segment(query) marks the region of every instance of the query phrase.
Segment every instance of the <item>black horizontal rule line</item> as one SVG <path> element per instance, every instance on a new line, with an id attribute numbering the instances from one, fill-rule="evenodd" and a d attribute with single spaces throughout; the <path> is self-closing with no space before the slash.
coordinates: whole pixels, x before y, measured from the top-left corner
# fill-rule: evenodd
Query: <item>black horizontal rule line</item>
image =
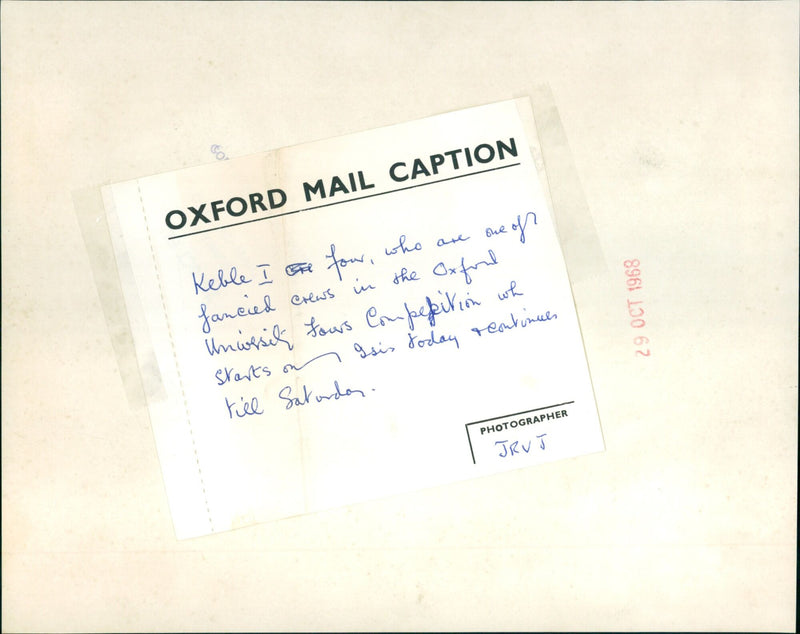
<path id="1" fill-rule="evenodd" d="M 381 192 L 343 200 L 303 208 L 244 221 L 195 231 L 173 236 L 169 236 L 167 240 L 172 240 L 238 226 L 260 221 L 286 216 L 298 213 L 370 198 L 376 197 L 420 187 L 431 185 L 466 177 L 477 175 L 521 165 L 520 162 L 510 164 L 454 176 L 433 181 L 411 185 Z"/>
<path id="2" fill-rule="evenodd" d="M 494 417 L 490 418 L 465 424 L 466 428 L 470 425 L 478 424 L 487 422 L 497 420 L 519 416 L 525 414 L 534 412 L 553 408 L 574 403 L 574 401 L 566 402 L 552 405 L 523 411 L 502 416 Z"/>

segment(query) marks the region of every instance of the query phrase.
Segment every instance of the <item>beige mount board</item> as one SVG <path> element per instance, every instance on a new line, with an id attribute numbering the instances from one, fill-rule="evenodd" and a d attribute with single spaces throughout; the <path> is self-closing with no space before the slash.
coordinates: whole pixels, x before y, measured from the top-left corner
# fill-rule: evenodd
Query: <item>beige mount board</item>
<path id="1" fill-rule="evenodd" d="M 797 405 L 798 3 L 5 3 L 2 12 L 2 345 L 3 631 L 372 630 L 795 630 Z M 531 97 L 545 175 L 591 376 L 606 451 L 189 539 L 177 540 L 146 400 L 159 383 L 129 387 L 138 366 L 120 364 L 118 351 L 131 349 L 106 297 L 113 260 L 98 273 L 98 254 L 72 196 L 87 189 L 364 131 L 482 105 Z M 537 99 L 539 85 L 549 85 L 550 105 Z"/>

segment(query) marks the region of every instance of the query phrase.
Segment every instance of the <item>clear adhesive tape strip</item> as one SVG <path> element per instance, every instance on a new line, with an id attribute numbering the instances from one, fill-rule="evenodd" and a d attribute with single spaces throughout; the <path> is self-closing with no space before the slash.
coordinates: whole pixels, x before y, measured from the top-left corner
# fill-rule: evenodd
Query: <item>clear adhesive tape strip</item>
<path id="1" fill-rule="evenodd" d="M 117 362 L 121 379 L 131 407 L 137 409 L 145 407 L 148 402 L 156 402 L 166 399 L 166 394 L 153 350 L 151 345 L 142 345 L 141 340 L 137 351 L 132 334 L 132 321 L 143 310 L 131 296 L 127 301 L 123 293 L 121 279 L 130 268 L 123 253 L 115 252 L 108 220 L 115 215 L 107 215 L 100 186 L 73 192 L 73 202 Z"/>
<path id="2" fill-rule="evenodd" d="M 578 174 L 551 90 L 548 85 L 540 85 L 531 90 L 530 97 L 537 134 L 530 137 L 539 139 L 542 167 L 540 175 L 553 211 L 559 238 L 572 285 L 599 275 L 605 275 L 609 272 L 591 213 L 582 188 Z M 536 149 L 532 147 L 538 168 L 540 159 L 536 155 Z"/>

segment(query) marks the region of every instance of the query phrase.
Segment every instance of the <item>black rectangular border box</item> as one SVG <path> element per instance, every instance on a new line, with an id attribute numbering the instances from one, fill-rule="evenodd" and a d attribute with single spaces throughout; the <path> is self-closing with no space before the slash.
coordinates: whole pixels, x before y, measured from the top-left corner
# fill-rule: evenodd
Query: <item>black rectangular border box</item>
<path id="1" fill-rule="evenodd" d="M 467 435 L 471 454 L 473 462 L 473 464 L 476 464 L 475 458 L 468 427 L 471 425 L 517 416 L 529 413 L 553 408 L 565 405 L 574 404 L 575 400 L 542 407 L 509 414 L 485 419 L 464 424 Z"/>

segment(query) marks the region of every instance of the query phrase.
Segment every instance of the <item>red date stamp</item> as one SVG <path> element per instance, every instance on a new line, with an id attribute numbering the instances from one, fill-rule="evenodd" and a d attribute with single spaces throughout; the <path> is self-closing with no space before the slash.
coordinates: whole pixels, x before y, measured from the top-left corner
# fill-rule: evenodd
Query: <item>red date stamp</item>
<path id="1" fill-rule="evenodd" d="M 623 261 L 624 272 L 626 277 L 627 290 L 634 294 L 627 298 L 628 313 L 631 318 L 630 325 L 633 329 L 639 330 L 639 334 L 633 338 L 633 343 L 637 348 L 634 353 L 638 356 L 647 357 L 651 355 L 649 347 L 642 348 L 650 342 L 649 338 L 643 335 L 642 329 L 646 326 L 646 322 L 644 318 L 645 312 L 643 305 L 643 301 L 637 291 L 642 291 L 643 285 L 641 275 L 641 263 L 637 258 Z"/>

